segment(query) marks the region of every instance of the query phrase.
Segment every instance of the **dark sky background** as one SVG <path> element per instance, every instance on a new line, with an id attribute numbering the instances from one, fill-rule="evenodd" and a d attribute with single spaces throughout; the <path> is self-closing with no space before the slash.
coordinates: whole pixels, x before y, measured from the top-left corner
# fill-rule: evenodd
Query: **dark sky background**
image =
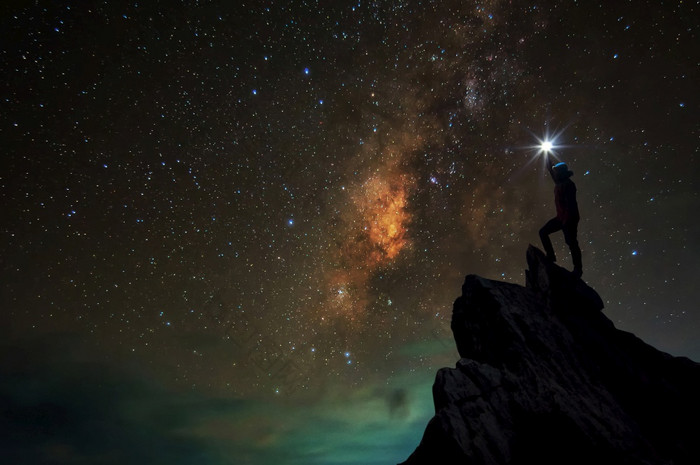
<path id="1" fill-rule="evenodd" d="M 449 329 L 451 306 L 467 273 L 523 284 L 527 243 L 539 244 L 538 228 L 554 215 L 553 186 L 536 147 L 539 138 L 557 135 L 555 157 L 570 164 L 578 190 L 585 280 L 601 294 L 614 324 L 664 351 L 700 360 L 698 286 L 700 272 L 698 68 L 698 3 L 694 1 L 359 1 L 4 2 L 0 10 L 1 271 L 0 292 L 0 461 L 4 463 L 107 464 L 388 464 L 402 461 L 414 450 L 432 413 L 431 386 L 437 369 L 458 361 Z M 562 234 L 553 237 L 561 265 L 572 268 Z"/>

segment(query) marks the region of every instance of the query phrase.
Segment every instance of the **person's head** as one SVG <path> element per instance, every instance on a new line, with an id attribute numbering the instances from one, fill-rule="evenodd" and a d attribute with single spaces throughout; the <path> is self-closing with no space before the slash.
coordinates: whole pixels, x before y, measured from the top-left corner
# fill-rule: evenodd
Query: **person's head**
<path id="1" fill-rule="evenodd" d="M 568 169 L 567 163 L 561 162 L 553 166 L 553 170 L 555 177 L 558 181 L 563 181 L 571 177 L 574 173 Z"/>

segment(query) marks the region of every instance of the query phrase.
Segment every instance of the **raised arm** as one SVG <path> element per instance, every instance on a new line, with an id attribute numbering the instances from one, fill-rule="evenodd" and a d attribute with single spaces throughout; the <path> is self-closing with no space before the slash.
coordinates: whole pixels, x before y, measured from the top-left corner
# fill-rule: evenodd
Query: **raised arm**
<path id="1" fill-rule="evenodd" d="M 556 180 L 553 169 L 553 165 L 550 160 L 548 152 L 545 152 L 545 163 L 553 180 L 556 182 Z"/>

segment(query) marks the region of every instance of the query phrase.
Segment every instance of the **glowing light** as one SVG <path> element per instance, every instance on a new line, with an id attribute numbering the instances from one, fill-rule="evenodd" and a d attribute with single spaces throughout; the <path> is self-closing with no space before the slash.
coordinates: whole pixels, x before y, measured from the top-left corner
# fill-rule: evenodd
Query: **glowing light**
<path id="1" fill-rule="evenodd" d="M 539 137 L 533 134 L 537 143 L 536 145 L 530 146 L 528 148 L 536 151 L 536 156 L 547 155 L 552 154 L 556 156 L 560 150 L 568 147 L 559 143 L 559 139 L 562 133 L 565 131 L 566 127 L 551 134 L 547 128 L 543 136 Z"/>
<path id="2" fill-rule="evenodd" d="M 551 136 L 548 134 L 546 134 L 543 139 L 537 138 L 537 145 L 531 148 L 537 149 L 537 155 L 542 155 L 555 154 L 557 149 L 562 148 L 556 142 L 557 135 Z"/>

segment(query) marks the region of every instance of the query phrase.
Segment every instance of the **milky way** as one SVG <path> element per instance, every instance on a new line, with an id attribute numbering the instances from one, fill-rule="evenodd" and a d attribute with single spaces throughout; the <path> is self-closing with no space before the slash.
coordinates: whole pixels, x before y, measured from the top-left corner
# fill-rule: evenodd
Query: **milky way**
<path id="1" fill-rule="evenodd" d="M 619 326 L 667 352 L 699 359 L 698 316 L 694 287 L 700 272 L 698 211 L 697 6 L 691 2 L 513 2 L 496 1 L 276 2 L 20 3 L 2 7 L 0 129 L 3 151 L 0 190 L 2 205 L 2 269 L 3 411 L 13 436 L 0 442 L 2 461 L 73 463 L 108 458 L 116 463 L 396 463 L 413 451 L 431 413 L 430 385 L 437 369 L 457 361 L 449 329 L 451 307 L 466 273 L 523 284 L 526 245 L 539 242 L 537 231 L 554 214 L 553 185 L 536 147 L 547 134 L 558 135 L 553 155 L 574 170 L 582 219 L 579 228 L 585 279 L 606 301 L 606 314 Z M 552 236 L 562 266 L 572 267 L 562 236 Z"/>

